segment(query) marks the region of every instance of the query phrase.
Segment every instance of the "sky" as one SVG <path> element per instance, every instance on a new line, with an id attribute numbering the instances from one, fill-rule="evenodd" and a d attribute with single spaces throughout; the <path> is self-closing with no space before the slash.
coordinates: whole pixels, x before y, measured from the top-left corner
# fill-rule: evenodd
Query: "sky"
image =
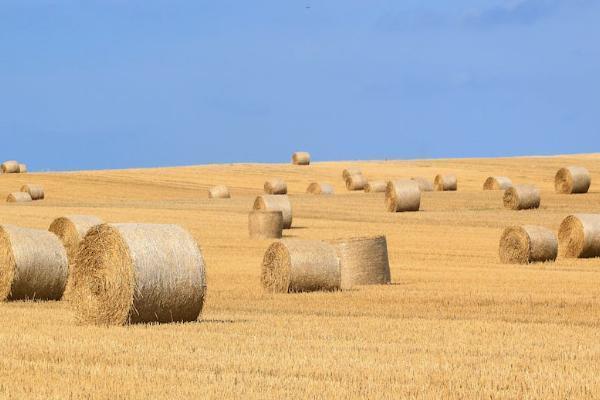
<path id="1" fill-rule="evenodd" d="M 244 162 L 288 162 L 294 150 L 310 151 L 313 161 L 505 156 L 600 152 L 600 0 L 455 0 L 451 1 L 383 0 L 269 0 L 237 1 L 171 0 L 0 0 L 0 158 L 24 161 L 33 170 L 73 170 Z"/>

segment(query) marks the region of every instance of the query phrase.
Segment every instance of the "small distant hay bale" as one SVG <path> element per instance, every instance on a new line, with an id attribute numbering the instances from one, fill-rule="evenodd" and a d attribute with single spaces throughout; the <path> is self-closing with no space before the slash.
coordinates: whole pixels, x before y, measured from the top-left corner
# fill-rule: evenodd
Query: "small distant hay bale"
<path id="1" fill-rule="evenodd" d="M 67 256 L 64 248 L 59 239 L 53 234 L 44 230 L 24 228 L 10 225 L 1 225 L 0 230 L 0 300 L 60 300 L 62 296 L 67 282 L 68 266 Z"/>
<path id="2" fill-rule="evenodd" d="M 44 191 L 43 186 L 42 186 L 38 184 L 26 184 L 21 187 L 20 191 L 23 192 L 27 193 L 31 196 L 32 200 L 41 200 L 45 198 Z"/>
<path id="3" fill-rule="evenodd" d="M 418 183 L 412 180 L 400 180 L 396 181 L 390 181 L 387 185 L 385 195 L 385 199 L 386 209 L 391 212 L 419 211 L 420 208 L 421 194 Z"/>
<path id="4" fill-rule="evenodd" d="M 328 183 L 316 182 L 314 182 L 309 185 L 307 189 L 307 193 L 311 194 L 332 195 L 334 194 L 334 189 L 332 185 Z"/>
<path id="5" fill-rule="evenodd" d="M 499 247 L 499 253 L 501 262 L 507 264 L 526 264 L 530 263 L 552 261 L 556 260 L 558 252 L 558 240 L 554 232 L 544 227 L 528 225 L 522 226 L 512 226 L 505 229 L 501 237 Z"/>
<path id="6" fill-rule="evenodd" d="M 184 229 L 177 225 L 141 224 L 103 224 L 92 227 L 81 243 L 75 266 L 72 272 L 73 288 L 71 299 L 78 322 L 102 325 L 118 325 L 157 322 L 161 323 L 195 321 L 201 313 L 206 293 L 205 264 L 201 251 L 193 237 Z"/>
<path id="7" fill-rule="evenodd" d="M 362 175 L 362 173 L 360 169 L 356 167 L 349 167 L 351 168 L 344 169 L 342 174 L 344 181 L 347 181 L 350 176 L 357 175 Z"/>
<path id="8" fill-rule="evenodd" d="M 510 178 L 502 176 L 489 176 L 485 181 L 483 186 L 483 190 L 505 190 L 512 187 L 512 182 Z"/>
<path id="9" fill-rule="evenodd" d="M 27 165 L 22 163 L 20 163 L 19 166 L 19 171 L 17 172 L 22 173 L 27 173 L 28 171 Z"/>
<path id="10" fill-rule="evenodd" d="M 367 179 L 361 174 L 350 175 L 346 180 L 346 186 L 347 190 L 351 191 L 355 191 L 364 190 L 365 187 L 368 183 Z"/>
<path id="11" fill-rule="evenodd" d="M 287 186 L 286 182 L 280 179 L 270 179 L 264 183 L 264 190 L 266 194 L 277 195 L 283 195 L 287 194 Z"/>
<path id="12" fill-rule="evenodd" d="M 340 259 L 341 271 L 341 289 L 345 290 L 357 285 L 370 285 L 389 284 L 391 280 L 386 236 L 376 236 L 374 237 L 361 237 L 335 240 L 331 242 L 335 249 Z"/>
<path id="13" fill-rule="evenodd" d="M 292 156 L 292 163 L 295 165 L 309 165 L 311 160 L 310 154 L 307 152 L 294 152 Z"/>
<path id="14" fill-rule="evenodd" d="M 587 193 L 591 184 L 591 176 L 588 170 L 585 167 L 571 166 L 569 167 L 559 169 L 555 176 L 555 189 L 557 193 L 568 194 Z"/>
<path id="15" fill-rule="evenodd" d="M 274 211 L 279 211 L 282 213 L 283 221 L 283 229 L 290 229 L 292 225 L 292 207 L 290 202 L 288 196 L 274 195 L 261 195 L 256 198 L 253 206 L 253 210 Z"/>
<path id="16" fill-rule="evenodd" d="M 25 192 L 14 192 L 9 194 L 7 198 L 7 202 L 16 202 L 18 203 L 23 202 L 31 202 L 32 198 L 29 193 Z"/>
<path id="17" fill-rule="evenodd" d="M 254 210 L 249 213 L 249 234 L 251 238 L 258 239 L 277 239 L 282 237 L 283 223 L 283 216 L 281 211 L 272 211 Z"/>
<path id="18" fill-rule="evenodd" d="M 387 182 L 377 180 L 379 181 L 368 181 L 363 190 L 367 193 L 386 192 Z"/>
<path id="19" fill-rule="evenodd" d="M 412 177 L 411 179 L 416 182 L 417 182 L 422 193 L 423 192 L 429 192 L 434 190 L 433 185 L 431 181 L 426 178 L 422 177 Z"/>
<path id="20" fill-rule="evenodd" d="M 515 185 L 505 190 L 503 198 L 504 207 L 510 209 L 517 210 L 532 209 L 540 207 L 540 191 L 533 185 L 523 184 L 521 185 Z"/>
<path id="21" fill-rule="evenodd" d="M 229 199 L 231 196 L 228 187 L 223 185 L 219 185 L 209 188 L 208 192 L 208 196 L 210 199 L 215 198 Z"/>
<path id="22" fill-rule="evenodd" d="M 340 261 L 333 246 L 329 243 L 313 240 L 285 239 L 272 243 L 265 253 L 262 266 L 261 281 L 263 286 L 267 291 L 276 293 L 305 292 L 324 290 L 335 290 L 340 289 L 341 280 Z"/>
<path id="23" fill-rule="evenodd" d="M 600 257 L 600 214 L 576 214 L 566 217 L 561 223 L 558 234 L 561 254 L 568 258 L 585 258 Z"/>
<path id="24" fill-rule="evenodd" d="M 72 290 L 72 273 L 81 241 L 92 227 L 100 224 L 103 222 L 100 218 L 90 215 L 69 215 L 62 217 L 56 218 L 50 225 L 48 230 L 56 235 L 60 239 L 66 251 L 69 268 L 69 274 L 63 298 L 68 300 Z"/>
<path id="25" fill-rule="evenodd" d="M 11 160 L 10 161 L 6 161 L 1 164 L 1 168 L 3 173 L 18 173 L 19 171 L 19 164 L 17 161 Z"/>
<path id="26" fill-rule="evenodd" d="M 454 175 L 443 175 L 439 174 L 435 176 L 434 183 L 434 189 L 437 191 L 457 191 L 457 177 Z"/>

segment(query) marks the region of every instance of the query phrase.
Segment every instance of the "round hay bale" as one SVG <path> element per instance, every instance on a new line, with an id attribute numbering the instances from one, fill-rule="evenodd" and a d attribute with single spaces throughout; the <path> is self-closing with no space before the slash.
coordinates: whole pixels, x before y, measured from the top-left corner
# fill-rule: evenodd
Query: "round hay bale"
<path id="1" fill-rule="evenodd" d="M 355 191 L 364 190 L 365 187 L 368 183 L 367 179 L 361 174 L 350 175 L 346 180 L 346 186 L 347 190 L 351 191 Z"/>
<path id="2" fill-rule="evenodd" d="M 428 192 L 433 191 L 433 186 L 432 182 L 427 179 L 423 177 L 412 177 L 411 179 L 418 183 L 420 191 L 423 192 Z"/>
<path id="3" fill-rule="evenodd" d="M 522 185 L 515 185 L 505 190 L 503 198 L 504 207 L 509 209 L 518 210 L 538 208 L 540 205 L 540 192 L 534 185 L 524 184 Z"/>
<path id="4" fill-rule="evenodd" d="M 21 300 L 25 299 L 44 300 L 60 300 L 63 294 L 67 280 L 68 268 L 67 256 L 64 248 L 59 239 L 53 234 L 44 230 L 25 228 L 9 225 L 1 225 L 0 230 L 0 300 Z"/>
<path id="5" fill-rule="evenodd" d="M 94 226 L 101 224 L 103 221 L 97 217 L 89 215 L 67 215 L 69 216 L 60 217 L 54 220 L 50 225 L 48 230 L 56 235 L 60 240 L 65 248 L 69 267 L 69 273 L 63 298 L 68 300 L 71 294 L 72 288 L 72 273 L 79 248 L 81 242 L 89 230 Z"/>
<path id="6" fill-rule="evenodd" d="M 42 186 L 37 184 L 26 184 L 21 187 L 20 191 L 23 192 L 27 193 L 31 196 L 32 200 L 40 200 L 44 199 L 44 190 Z"/>
<path id="7" fill-rule="evenodd" d="M 103 325 L 120 325 L 132 323 L 195 321 L 201 313 L 206 293 L 205 264 L 201 251 L 193 237 L 179 225 L 139 224 L 101 224 L 91 228 L 81 243 L 72 277 L 73 281 L 72 302 L 75 307 L 76 317 L 79 322 Z"/>
<path id="8" fill-rule="evenodd" d="M 485 181 L 483 186 L 483 190 L 505 190 L 512 187 L 512 182 L 510 178 L 501 176 L 489 176 Z"/>
<path id="9" fill-rule="evenodd" d="M 253 206 L 253 210 L 274 211 L 281 211 L 283 218 L 283 229 L 290 229 L 292 225 L 292 207 L 290 202 L 288 196 L 272 195 L 261 195 L 256 198 Z"/>
<path id="10" fill-rule="evenodd" d="M 277 195 L 283 195 L 287 194 L 287 186 L 286 182 L 280 179 L 273 179 L 266 181 L 264 184 L 264 190 L 266 194 Z"/>
<path id="11" fill-rule="evenodd" d="M 17 172 L 22 173 L 26 173 L 28 172 L 28 168 L 27 168 L 26 164 L 20 163 L 19 166 L 19 171 Z"/>
<path id="12" fill-rule="evenodd" d="M 228 187 L 223 185 L 218 185 L 208 189 L 208 195 L 209 199 L 215 198 L 219 198 L 228 199 L 231 197 Z"/>
<path id="13" fill-rule="evenodd" d="M 554 261 L 557 257 L 558 251 L 558 241 L 555 233 L 545 227 L 528 225 L 522 226 L 512 226 L 505 229 L 500 239 L 499 250 L 500 259 L 502 263 L 511 264 L 524 264 L 536 262 Z"/>
<path id="14" fill-rule="evenodd" d="M 387 182 L 383 181 L 368 181 L 363 190 L 367 193 L 386 192 Z"/>
<path id="15" fill-rule="evenodd" d="M 385 202 L 387 210 L 393 212 L 418 211 L 420 208 L 421 192 L 418 183 L 412 180 L 400 180 L 396 181 L 390 181 L 387 185 L 385 195 Z"/>
<path id="16" fill-rule="evenodd" d="M 342 174 L 344 181 L 348 180 L 349 177 L 355 175 L 362 175 L 362 173 L 360 169 L 356 167 L 349 167 L 351 168 L 344 169 Z"/>
<path id="17" fill-rule="evenodd" d="M 557 193 L 568 194 L 583 193 L 587 193 L 591 184 L 591 176 L 588 170 L 585 167 L 572 166 L 559 169 L 555 176 L 555 189 Z"/>
<path id="18" fill-rule="evenodd" d="M 252 239 L 270 239 L 275 238 L 277 239 L 282 237 L 283 223 L 283 216 L 281 211 L 272 211 L 254 210 L 249 213 L 249 234 Z"/>
<path id="19" fill-rule="evenodd" d="M 558 234 L 561 254 L 568 258 L 585 258 L 600 257 L 600 214 L 576 214 L 566 217 L 561 223 Z"/>
<path id="20" fill-rule="evenodd" d="M 334 193 L 334 189 L 332 185 L 328 183 L 316 182 L 314 182 L 309 185 L 307 189 L 307 193 L 312 194 L 333 195 Z"/>
<path id="21" fill-rule="evenodd" d="M 341 270 L 341 289 L 348 289 L 357 285 L 368 285 L 389 284 L 391 280 L 386 236 L 377 236 L 375 237 L 361 237 L 335 240 L 331 242 L 335 249 L 340 260 Z"/>
<path id="22" fill-rule="evenodd" d="M 295 165 L 309 165 L 311 160 L 310 154 L 307 152 L 294 152 L 292 156 L 292 163 Z"/>
<path id="23" fill-rule="evenodd" d="M 25 192 L 14 192 L 9 194 L 7 198 L 7 202 L 31 202 L 32 198 L 29 193 Z"/>
<path id="24" fill-rule="evenodd" d="M 261 281 L 263 286 L 267 291 L 280 293 L 316 291 L 321 290 L 335 290 L 340 289 L 341 277 L 340 262 L 333 245 L 321 241 L 292 239 L 279 241 L 272 243 L 265 253 L 262 266 Z"/>
<path id="25" fill-rule="evenodd" d="M 434 189 L 437 191 L 457 191 L 457 177 L 454 175 L 445 175 L 437 174 L 434 179 Z"/>
<path id="26" fill-rule="evenodd" d="M 19 164 L 17 161 L 11 160 L 10 161 L 6 161 L 1 164 L 1 168 L 3 173 L 18 173 L 19 171 Z"/>

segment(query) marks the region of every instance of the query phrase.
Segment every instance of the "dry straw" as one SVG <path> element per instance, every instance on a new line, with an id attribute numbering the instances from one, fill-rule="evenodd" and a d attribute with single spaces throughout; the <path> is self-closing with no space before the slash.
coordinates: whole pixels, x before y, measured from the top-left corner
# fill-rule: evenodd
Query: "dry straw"
<path id="1" fill-rule="evenodd" d="M 273 179 L 266 181 L 264 184 L 264 190 L 266 194 L 279 195 L 283 195 L 287 194 L 287 186 L 286 182 L 280 179 Z"/>
<path id="2" fill-rule="evenodd" d="M 295 165 L 309 165 L 311 160 L 310 154 L 307 152 L 294 152 L 292 156 L 292 163 Z"/>
<path id="3" fill-rule="evenodd" d="M 288 196 L 270 195 L 261 195 L 256 198 L 253 207 L 254 210 L 273 211 L 281 211 L 283 218 L 283 229 L 290 229 L 292 225 L 292 208 Z"/>
<path id="4" fill-rule="evenodd" d="M 32 200 L 40 200 L 44 199 L 44 190 L 42 186 L 37 184 L 26 184 L 21 187 L 20 191 L 23 192 L 28 193 L 31 197 Z"/>
<path id="5" fill-rule="evenodd" d="M 64 248 L 59 239 L 53 234 L 45 230 L 31 229 L 8 225 L 2 225 L 0 229 L 0 300 L 19 300 L 23 299 L 46 300 L 60 300 L 63 294 L 67 280 L 68 268 L 67 256 Z"/>
<path id="6" fill-rule="evenodd" d="M 334 240 L 332 243 L 340 260 L 341 268 L 341 289 L 348 289 L 357 285 L 368 285 L 387 284 L 391 282 L 390 270 L 388 256 L 387 244 L 385 236 L 378 236 L 374 237 L 364 237 Z"/>
<path id="7" fill-rule="evenodd" d="M 426 192 L 433 191 L 433 184 L 427 179 L 423 177 L 412 177 L 411 179 L 416 182 L 417 182 L 421 191 L 422 192 Z"/>
<path id="8" fill-rule="evenodd" d="M 368 182 L 366 178 L 361 174 L 350 175 L 346 180 L 346 186 L 347 190 L 352 191 L 364 190 L 364 189 Z"/>
<path id="9" fill-rule="evenodd" d="M 484 190 L 505 190 L 512 187 L 512 182 L 510 178 L 502 176 L 489 176 L 485 181 L 483 187 Z"/>
<path id="10" fill-rule="evenodd" d="M 587 193 L 588 190 L 591 184 L 591 177 L 589 172 L 585 167 L 571 166 L 569 167 L 559 169 L 555 176 L 555 189 L 557 193 L 569 194 L 580 193 Z"/>
<path id="11" fill-rule="evenodd" d="M 72 274 L 78 250 L 81 242 L 89 230 L 94 226 L 102 223 L 102 220 L 97 217 L 89 215 L 67 215 L 69 216 L 60 217 L 54 220 L 49 227 L 49 231 L 55 234 L 61 241 L 66 251 L 69 267 L 69 275 L 66 286 L 64 296 L 65 300 L 69 298 L 72 290 Z"/>
<path id="12" fill-rule="evenodd" d="M 174 322 L 195 321 L 201 313 L 206 292 L 205 266 L 201 251 L 194 239 L 187 231 L 177 225 L 139 224 L 101 224 L 91 228 L 81 243 L 72 277 L 73 281 L 72 301 L 75 307 L 78 322 L 105 325 L 122 325 L 127 323 Z"/>
<path id="13" fill-rule="evenodd" d="M 1 168 L 3 173 L 18 173 L 19 171 L 19 163 L 16 161 L 12 160 L 10 161 L 6 161 L 1 164 Z"/>
<path id="14" fill-rule="evenodd" d="M 504 193 L 503 199 L 504 207 L 509 209 L 520 210 L 538 208 L 540 205 L 540 191 L 533 185 L 524 184 L 522 185 L 515 185 L 507 189 Z"/>
<path id="15" fill-rule="evenodd" d="M 387 186 L 387 182 L 377 180 L 379 181 L 370 181 L 365 185 L 364 190 L 366 193 L 385 192 Z"/>
<path id="16" fill-rule="evenodd" d="M 501 237 L 499 247 L 499 255 L 502 263 L 513 264 L 524 264 L 536 262 L 554 261 L 557 257 L 558 251 L 558 241 L 555 233 L 545 227 L 528 225 L 522 226 L 512 226 L 505 229 Z"/>
<path id="17" fill-rule="evenodd" d="M 332 185 L 328 183 L 316 182 L 312 182 L 308 187 L 306 192 L 310 194 L 315 194 L 330 195 L 334 194 L 334 189 Z"/>
<path id="18" fill-rule="evenodd" d="M 28 171 L 27 165 L 22 163 L 20 163 L 19 166 L 19 171 L 17 172 L 22 173 L 27 173 Z"/>
<path id="19" fill-rule="evenodd" d="M 434 189 L 437 191 L 457 191 L 457 177 L 454 175 L 441 175 L 439 174 L 435 176 L 434 183 Z"/>
<path id="20" fill-rule="evenodd" d="M 387 210 L 391 212 L 418 211 L 420 207 L 421 193 L 418 183 L 412 180 L 400 180 L 396 181 L 392 181 L 388 182 L 385 194 L 385 202 Z"/>
<path id="21" fill-rule="evenodd" d="M 258 239 L 265 239 L 280 238 L 282 237 L 283 223 L 283 216 L 281 211 L 268 211 L 256 210 L 249 213 L 249 234 L 251 238 Z"/>
<path id="22" fill-rule="evenodd" d="M 32 198 L 29 193 L 25 192 L 14 192 L 9 194 L 7 198 L 7 202 L 31 202 Z"/>
<path id="23" fill-rule="evenodd" d="M 321 241 L 292 239 L 288 240 L 284 239 L 273 243 L 267 250 L 264 256 L 262 268 L 261 281 L 263 286 L 267 291 L 280 293 L 316 291 L 321 290 L 335 290 L 340 288 L 341 279 L 340 262 L 333 245 Z"/>
<path id="24" fill-rule="evenodd" d="M 218 185 L 213 187 L 209 188 L 208 192 L 208 196 L 210 199 L 214 198 L 218 198 L 229 199 L 231 196 L 228 187 L 223 185 Z"/>
<path id="25" fill-rule="evenodd" d="M 342 176 L 345 182 L 349 177 L 350 177 L 354 175 L 362 175 L 362 173 L 360 169 L 356 167 L 349 167 L 351 168 L 344 169 L 342 175 Z"/>
<path id="26" fill-rule="evenodd" d="M 575 214 L 569 216 L 562 221 L 559 230 L 559 238 L 561 254 L 569 258 L 583 258 L 600 257 L 600 214 Z"/>

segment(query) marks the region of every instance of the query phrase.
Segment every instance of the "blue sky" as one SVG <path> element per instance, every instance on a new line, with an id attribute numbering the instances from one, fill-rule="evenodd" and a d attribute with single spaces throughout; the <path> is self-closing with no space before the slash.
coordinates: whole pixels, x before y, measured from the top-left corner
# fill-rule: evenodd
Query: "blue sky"
<path id="1" fill-rule="evenodd" d="M 1 158 L 18 158 L 37 170 L 60 170 L 237 162 L 287 162 L 293 150 L 309 150 L 315 160 L 387 159 L 600 152 L 600 0 L 420 1 L 408 0 L 255 1 L 107 0 L 100 1 L 0 0 L 0 130 L 3 136 Z"/>

